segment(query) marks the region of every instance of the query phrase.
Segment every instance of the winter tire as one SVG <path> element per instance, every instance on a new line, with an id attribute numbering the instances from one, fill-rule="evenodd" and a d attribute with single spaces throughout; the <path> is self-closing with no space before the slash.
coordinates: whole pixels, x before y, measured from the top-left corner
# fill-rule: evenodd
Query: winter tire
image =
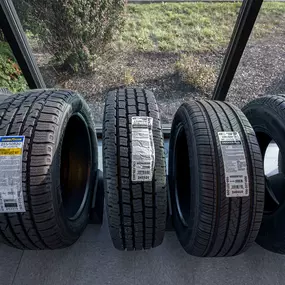
<path id="1" fill-rule="evenodd" d="M 162 243 L 164 235 L 166 222 L 167 204 L 165 161 L 163 139 L 158 108 L 156 101 L 152 92 L 138 88 L 133 89 L 119 89 L 109 92 L 106 100 L 104 116 L 103 137 L 104 183 L 105 193 L 107 204 L 109 228 L 113 243 L 116 248 L 122 250 L 135 250 L 148 249 L 157 246 Z M 132 144 L 131 139 L 131 121 L 133 116 L 147 116 L 153 118 L 153 134 L 155 154 L 155 163 L 153 180 L 149 182 L 133 182 L 131 178 L 132 163 L 131 158 L 131 148 Z"/>
<path id="2" fill-rule="evenodd" d="M 55 249 L 69 246 L 77 240 L 88 222 L 91 198 L 96 178 L 97 162 L 97 142 L 94 124 L 88 107 L 80 95 L 70 91 L 60 90 L 37 90 L 13 95 L 0 104 L 0 136 L 25 136 L 23 151 L 22 174 L 22 187 L 26 212 L 20 213 L 6 213 L 0 214 L 0 238 L 7 244 L 20 249 Z"/>

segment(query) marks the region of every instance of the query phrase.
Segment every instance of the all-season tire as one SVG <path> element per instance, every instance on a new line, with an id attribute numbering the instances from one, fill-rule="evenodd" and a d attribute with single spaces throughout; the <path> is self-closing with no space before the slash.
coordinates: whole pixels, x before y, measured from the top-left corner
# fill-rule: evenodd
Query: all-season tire
<path id="1" fill-rule="evenodd" d="M 264 176 L 261 156 L 257 141 L 253 130 L 243 113 L 237 108 L 230 104 L 216 101 L 192 101 L 188 104 L 183 104 L 178 110 L 174 118 L 171 132 L 169 156 L 169 178 L 174 227 L 179 240 L 185 251 L 192 255 L 203 257 L 230 256 L 242 253 L 252 245 L 258 233 L 262 218 L 264 195 Z M 226 197 L 225 169 L 218 134 L 222 131 L 234 131 L 239 133 L 244 149 L 247 166 L 249 189 L 249 197 Z"/>
<path id="2" fill-rule="evenodd" d="M 20 135 L 25 136 L 25 141 L 23 151 L 22 180 L 22 187 L 26 212 L 18 213 L 0 214 L 0 237 L 2 241 L 11 246 L 22 249 L 55 249 L 69 246 L 77 240 L 87 224 L 88 219 L 92 192 L 94 188 L 95 177 L 97 168 L 97 142 L 94 124 L 88 107 L 80 95 L 70 91 L 60 90 L 38 90 L 12 95 L 0 104 L 0 136 L 11 136 Z"/>
<path id="3" fill-rule="evenodd" d="M 103 135 L 104 184 L 110 234 L 115 248 L 122 250 L 135 250 L 148 249 L 157 246 L 162 243 L 165 231 L 167 208 L 166 177 L 165 166 L 165 159 L 163 143 L 163 136 L 160 121 L 159 111 L 153 93 L 143 89 L 137 88 L 135 89 L 119 89 L 109 92 L 106 100 L 104 116 Z M 155 151 L 155 164 L 153 180 L 150 182 L 131 182 L 131 120 L 133 116 L 148 116 L 153 118 L 153 135 Z"/>
<path id="4" fill-rule="evenodd" d="M 273 96 L 265 96 L 252 101 L 243 108 L 243 111 L 251 124 L 256 134 L 263 158 L 264 158 L 267 147 L 272 140 L 276 143 L 279 148 L 278 168 L 280 173 L 266 178 L 267 184 L 266 182 L 265 202 L 264 213 L 261 227 L 256 241 L 261 246 L 273 252 L 285 254 L 285 226 L 284 222 L 285 216 L 285 194 L 284 190 L 285 186 L 285 177 L 284 168 L 285 162 L 283 159 L 285 156 L 285 127 L 284 123 L 285 119 L 285 95 Z"/>
<path id="5" fill-rule="evenodd" d="M 0 88 L 0 103 L 9 97 L 12 93 L 6 88 Z"/>

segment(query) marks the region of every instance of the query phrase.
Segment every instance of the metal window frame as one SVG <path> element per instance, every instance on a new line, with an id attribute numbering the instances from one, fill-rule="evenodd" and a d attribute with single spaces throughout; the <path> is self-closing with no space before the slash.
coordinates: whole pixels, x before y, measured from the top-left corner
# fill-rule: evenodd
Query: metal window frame
<path id="1" fill-rule="evenodd" d="M 232 35 L 220 72 L 213 94 L 212 99 L 217 100 L 224 101 L 226 97 L 240 61 L 249 38 L 253 28 L 263 2 L 263 0 L 244 0 L 241 7 Z"/>
<path id="2" fill-rule="evenodd" d="M 6 39 L 10 46 L 28 84 L 29 88 L 34 89 L 42 89 L 46 87 L 42 76 L 35 60 L 31 49 L 21 24 L 14 6 L 12 0 L 0 0 L 0 27 L 2 30 Z"/>

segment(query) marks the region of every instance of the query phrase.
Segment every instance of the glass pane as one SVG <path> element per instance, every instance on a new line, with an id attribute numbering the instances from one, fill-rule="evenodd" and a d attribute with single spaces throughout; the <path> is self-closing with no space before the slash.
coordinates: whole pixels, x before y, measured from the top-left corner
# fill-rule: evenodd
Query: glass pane
<path id="1" fill-rule="evenodd" d="M 28 89 L 28 87 L 26 81 L 18 64 L 17 63 L 16 59 L 14 57 L 9 45 L 5 39 L 2 31 L 0 28 L 0 88 L 4 88 L 9 90 L 14 93 L 23 91 L 27 89 Z"/>
<path id="2" fill-rule="evenodd" d="M 173 116 L 180 104 L 192 98 L 210 98 L 222 63 L 223 59 L 241 4 L 233 2 L 229 3 L 212 3 L 208 2 L 196 3 L 191 2 L 141 4 L 127 3 L 124 8 L 125 0 L 114 0 L 103 6 L 100 1 L 70 1 L 66 5 L 61 1 L 27 0 L 19 0 L 14 2 L 44 79 L 48 87 L 66 88 L 75 90 L 84 95 L 94 112 L 96 123 L 101 125 L 105 95 L 111 89 L 121 86 L 135 86 L 144 87 L 151 90 L 155 93 L 160 109 L 163 123 L 171 123 Z"/>
<path id="3" fill-rule="evenodd" d="M 262 6 L 257 20 L 250 38 L 240 62 L 239 66 L 229 91 L 228 100 L 240 107 L 244 106 L 248 102 L 256 98 L 264 95 L 285 93 L 285 44 L 284 40 L 285 28 L 284 22 L 285 16 L 285 2 L 264 2 Z"/>

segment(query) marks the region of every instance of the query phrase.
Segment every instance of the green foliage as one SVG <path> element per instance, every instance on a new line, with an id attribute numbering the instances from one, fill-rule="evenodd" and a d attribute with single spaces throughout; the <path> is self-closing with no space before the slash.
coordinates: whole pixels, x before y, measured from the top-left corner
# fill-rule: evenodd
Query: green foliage
<path id="1" fill-rule="evenodd" d="M 134 4 L 128 5 L 126 25 L 124 30 L 117 42 L 117 46 L 124 50 L 128 48 L 144 51 L 164 51 L 177 52 L 181 51 L 196 52 L 200 52 L 212 50 L 218 50 L 228 44 L 241 6 L 241 2 L 221 3 L 203 3 L 159 3 L 146 5 Z M 269 2 L 263 4 L 260 14 L 254 29 L 254 35 L 260 37 L 284 27 L 285 9 L 285 3 Z"/>
<path id="2" fill-rule="evenodd" d="M 216 72 L 214 68 L 210 65 L 201 63 L 198 58 L 192 55 L 183 55 L 180 60 L 176 64 L 176 69 L 180 77 L 182 82 L 195 88 L 200 90 L 205 93 L 210 93 L 213 89 L 216 79 Z"/>
<path id="3" fill-rule="evenodd" d="M 28 88 L 25 80 L 19 67 L 14 58 L 10 49 L 9 48 L 8 44 L 4 42 L 0 42 L 0 87 L 5 87 L 7 88 L 14 93 L 26 90 Z"/>
<path id="4" fill-rule="evenodd" d="M 216 48 L 228 42 L 241 4 L 239 3 L 160 3 L 158 4 L 141 5 L 135 4 L 128 5 L 126 25 L 120 40 L 124 44 L 123 49 L 129 47 L 144 51 L 205 51 Z"/>
<path id="5" fill-rule="evenodd" d="M 24 0 L 25 3 L 29 8 L 26 15 L 22 9 L 22 18 L 30 19 L 28 28 L 33 34 L 37 34 L 47 50 L 53 55 L 58 63 L 68 65 L 74 72 L 83 71 L 88 71 L 92 66 L 92 59 L 97 55 L 103 52 L 105 47 L 112 40 L 114 33 L 119 30 L 123 22 L 125 0 L 67 0 L 63 1 L 55 0 Z M 28 21 L 25 21 L 26 25 Z"/>

